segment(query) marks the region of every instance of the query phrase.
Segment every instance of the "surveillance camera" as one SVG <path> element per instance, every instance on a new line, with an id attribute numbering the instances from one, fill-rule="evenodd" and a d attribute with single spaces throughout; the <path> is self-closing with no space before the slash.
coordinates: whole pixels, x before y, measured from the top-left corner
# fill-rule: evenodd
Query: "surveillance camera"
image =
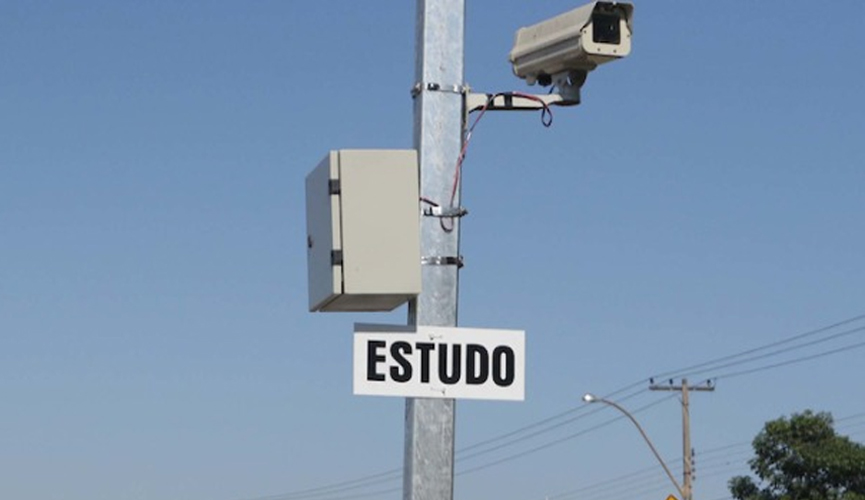
<path id="1" fill-rule="evenodd" d="M 554 84 L 562 90 L 567 89 L 577 92 L 576 97 L 578 103 L 578 92 L 588 73 L 601 64 L 627 56 L 631 49 L 633 5 L 626 3 L 596 1 L 534 25 L 521 28 L 516 32 L 515 42 L 509 58 L 512 64 L 515 75 L 526 80 L 530 84 L 538 83 L 543 86 Z"/>

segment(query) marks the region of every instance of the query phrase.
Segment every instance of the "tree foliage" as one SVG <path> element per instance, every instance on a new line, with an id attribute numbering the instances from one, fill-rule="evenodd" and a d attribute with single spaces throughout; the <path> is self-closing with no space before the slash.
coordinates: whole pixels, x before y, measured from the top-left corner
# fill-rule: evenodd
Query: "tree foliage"
<path id="1" fill-rule="evenodd" d="M 865 446 L 855 442 L 844 436 L 837 435 L 833 427 L 833 420 L 831 414 L 807 411 L 787 417 L 767 422 L 752 444 L 756 455 L 748 463 L 760 482 L 756 483 L 748 476 L 733 477 L 729 482 L 730 492 L 736 500 L 865 500 Z"/>

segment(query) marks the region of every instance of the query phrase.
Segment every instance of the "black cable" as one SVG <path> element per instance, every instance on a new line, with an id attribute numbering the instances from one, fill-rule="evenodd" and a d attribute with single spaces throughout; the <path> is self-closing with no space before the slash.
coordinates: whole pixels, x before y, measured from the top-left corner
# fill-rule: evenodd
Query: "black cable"
<path id="1" fill-rule="evenodd" d="M 297 500 L 311 498 L 316 498 L 328 495 L 395 481 L 401 478 L 402 468 L 397 468 L 355 479 L 343 481 L 328 485 L 290 492 L 278 495 L 250 498 L 245 500 Z M 513 442 L 495 446 L 486 450 L 478 451 L 467 456 L 459 456 L 462 454 L 509 438 L 553 422 L 563 417 L 580 411 L 588 407 L 585 405 L 581 405 L 540 421 L 492 438 L 474 444 L 456 451 L 457 460 L 468 460 L 528 439 L 525 435 Z M 530 435 L 534 437 L 595 413 L 591 412 L 581 415 L 553 425 L 541 431 L 536 431 Z M 604 396 L 608 399 L 646 383 L 642 380 L 628 385 Z M 648 391 L 643 390 L 619 399 L 623 401 Z"/>
<path id="2" fill-rule="evenodd" d="M 743 462 L 735 462 L 743 455 L 749 455 L 753 453 L 750 442 L 739 442 L 700 451 L 698 455 L 699 460 L 696 464 L 695 470 L 701 478 L 712 477 L 723 474 L 725 470 L 733 471 L 747 465 Z M 593 498 L 602 498 L 591 492 L 595 490 L 604 489 L 604 493 L 609 493 L 612 488 L 619 485 L 629 485 L 630 487 L 616 496 L 635 496 L 631 488 L 642 487 L 645 480 L 644 475 L 659 475 L 657 463 L 651 466 L 597 482 L 572 490 L 545 496 L 545 500 L 564 500 L 579 495 L 582 500 Z M 858 413 L 836 419 L 835 422 L 848 421 L 865 417 L 865 413 Z M 672 458 L 674 460 L 681 460 L 681 456 Z M 839 430 L 851 426 L 840 426 Z M 675 471 L 680 472 L 682 467 L 678 467 Z M 699 472 L 709 470 L 708 474 Z"/>
<path id="3" fill-rule="evenodd" d="M 777 346 L 785 344 L 830 330 L 838 327 L 844 325 L 865 319 L 865 314 L 862 314 L 840 321 L 830 325 L 801 333 L 792 337 L 760 346 L 737 353 L 676 370 L 660 373 L 651 378 L 660 379 L 667 378 L 671 376 L 675 376 L 680 373 L 687 372 L 720 363 Z"/>
<path id="4" fill-rule="evenodd" d="M 525 435 L 521 437 L 493 447 L 489 448 L 464 456 L 459 456 L 456 461 L 467 460 L 496 451 L 500 449 L 505 448 L 534 437 L 544 434 L 580 419 L 593 415 L 604 410 L 604 407 L 596 407 L 595 409 L 584 414 L 578 415 L 569 419 L 535 432 Z M 620 401 L 625 401 L 645 392 L 644 390 L 620 399 Z M 587 409 L 588 405 L 583 405 L 577 409 Z M 479 447 L 476 444 L 473 448 Z"/>
<path id="5" fill-rule="evenodd" d="M 657 463 L 653 465 L 639 470 L 578 488 L 573 490 L 552 495 L 545 496 L 545 500 L 563 500 L 578 495 L 583 498 L 593 490 L 603 489 L 608 491 L 609 488 L 630 485 L 637 487 L 641 487 L 643 482 L 649 479 L 654 479 L 657 475 L 659 470 Z"/>
<path id="6" fill-rule="evenodd" d="M 865 332 L 865 326 L 863 326 L 831 335 L 823 338 L 773 351 L 766 353 L 712 367 L 711 370 L 716 370 L 749 363 L 755 361 L 772 357 L 780 354 L 815 345 L 856 333 Z M 708 371 L 708 370 L 693 371 L 680 376 L 687 377 Z"/>
<path id="7" fill-rule="evenodd" d="M 865 412 L 861 413 L 855 414 L 841 418 L 835 419 L 835 423 L 859 418 L 865 417 Z"/>
<path id="8" fill-rule="evenodd" d="M 315 498 L 367 487 L 373 485 L 385 483 L 401 479 L 402 475 L 402 468 L 399 468 L 357 479 L 344 481 L 329 485 L 275 495 L 250 498 L 246 500 L 283 500 Z"/>
<path id="9" fill-rule="evenodd" d="M 735 377 L 767 370 L 802 362 L 846 351 L 865 347 L 865 342 L 862 342 L 854 344 L 816 354 L 773 364 L 746 370 L 719 375 L 712 377 L 715 380 Z"/>
<path id="10" fill-rule="evenodd" d="M 340 496 L 334 497 L 327 497 L 322 500 L 353 500 L 362 498 L 366 498 L 376 496 L 380 496 L 385 494 L 394 493 L 398 492 L 402 490 L 402 486 L 398 486 L 393 488 L 363 493 L 359 493 L 351 495 Z M 285 498 L 280 496 L 274 497 L 269 497 L 269 499 L 276 500 L 282 500 Z"/>
<path id="11" fill-rule="evenodd" d="M 467 475 L 473 473 L 498 465 L 521 458 L 566 442 L 586 434 L 590 432 L 607 426 L 617 421 L 627 417 L 621 415 L 617 417 L 575 433 L 568 435 L 556 440 L 529 449 L 522 452 L 510 455 L 492 462 L 461 471 L 455 474 L 455 476 Z M 632 411 L 631 413 L 638 413 L 675 397 L 675 394 L 671 394 L 654 402 Z"/>
<path id="12" fill-rule="evenodd" d="M 550 425 L 560 419 L 582 410 L 586 406 L 578 406 L 540 421 L 475 444 L 457 451 L 457 455 L 476 449 L 484 447 L 496 442 L 503 441 L 528 431 L 548 425 L 543 429 L 513 440 L 509 443 L 498 445 L 461 457 L 460 460 L 468 460 L 506 447 L 546 433 L 594 413 L 590 412 Z M 289 500 L 307 498 L 362 488 L 398 479 L 403 469 L 397 468 L 373 475 L 320 487 L 297 491 L 276 496 L 260 497 L 251 500 Z M 677 370 L 664 372 L 652 378 L 663 378 L 676 374 L 714 365 L 740 357 L 821 333 L 846 324 L 865 319 L 865 313 L 824 327 L 802 333 L 789 338 Z M 565 437 L 554 442 L 549 442 L 531 449 L 474 468 L 461 471 L 459 475 L 470 474 L 553 446 L 561 442 L 570 440 L 611 423 L 611 421 Z M 865 342 L 814 355 L 747 370 L 720 375 L 712 378 L 731 378 L 830 355 L 850 349 L 865 346 Z M 648 378 L 630 384 L 607 395 L 604 399 L 610 399 L 614 396 L 630 390 L 646 383 Z M 640 391 L 623 398 L 628 399 L 646 391 Z M 666 398 L 651 404 L 652 406 L 675 396 L 671 395 Z M 821 342 L 822 340 L 799 346 L 805 346 Z M 857 331 L 863 328 L 858 328 L 851 331 Z M 786 350 L 798 348 L 793 347 Z"/>

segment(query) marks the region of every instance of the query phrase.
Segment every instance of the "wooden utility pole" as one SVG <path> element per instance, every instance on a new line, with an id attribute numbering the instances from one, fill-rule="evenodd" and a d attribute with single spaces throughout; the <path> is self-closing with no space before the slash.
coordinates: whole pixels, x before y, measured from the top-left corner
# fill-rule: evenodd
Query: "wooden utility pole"
<path id="1" fill-rule="evenodd" d="M 692 487 L 693 472 L 692 465 L 692 451 L 690 435 L 689 394 L 690 391 L 714 391 L 715 388 L 711 381 L 695 386 L 689 386 L 687 379 L 683 378 L 678 386 L 674 384 L 673 379 L 669 380 L 668 384 L 656 384 L 651 381 L 650 390 L 657 391 L 677 391 L 681 392 L 683 439 L 683 481 L 682 486 L 683 500 L 693 500 Z"/>

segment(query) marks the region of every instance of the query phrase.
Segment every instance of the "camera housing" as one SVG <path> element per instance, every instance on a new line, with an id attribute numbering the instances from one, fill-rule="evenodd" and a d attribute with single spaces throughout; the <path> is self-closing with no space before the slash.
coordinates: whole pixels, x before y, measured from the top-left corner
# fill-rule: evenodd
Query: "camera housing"
<path id="1" fill-rule="evenodd" d="M 526 80 L 529 85 L 537 83 L 543 86 L 554 85 L 565 91 L 575 91 L 577 103 L 579 99 L 578 92 L 588 73 L 599 65 L 627 56 L 631 50 L 633 5 L 628 3 L 596 1 L 534 25 L 521 28 L 516 32 L 514 46 L 509 56 L 515 75 Z"/>

